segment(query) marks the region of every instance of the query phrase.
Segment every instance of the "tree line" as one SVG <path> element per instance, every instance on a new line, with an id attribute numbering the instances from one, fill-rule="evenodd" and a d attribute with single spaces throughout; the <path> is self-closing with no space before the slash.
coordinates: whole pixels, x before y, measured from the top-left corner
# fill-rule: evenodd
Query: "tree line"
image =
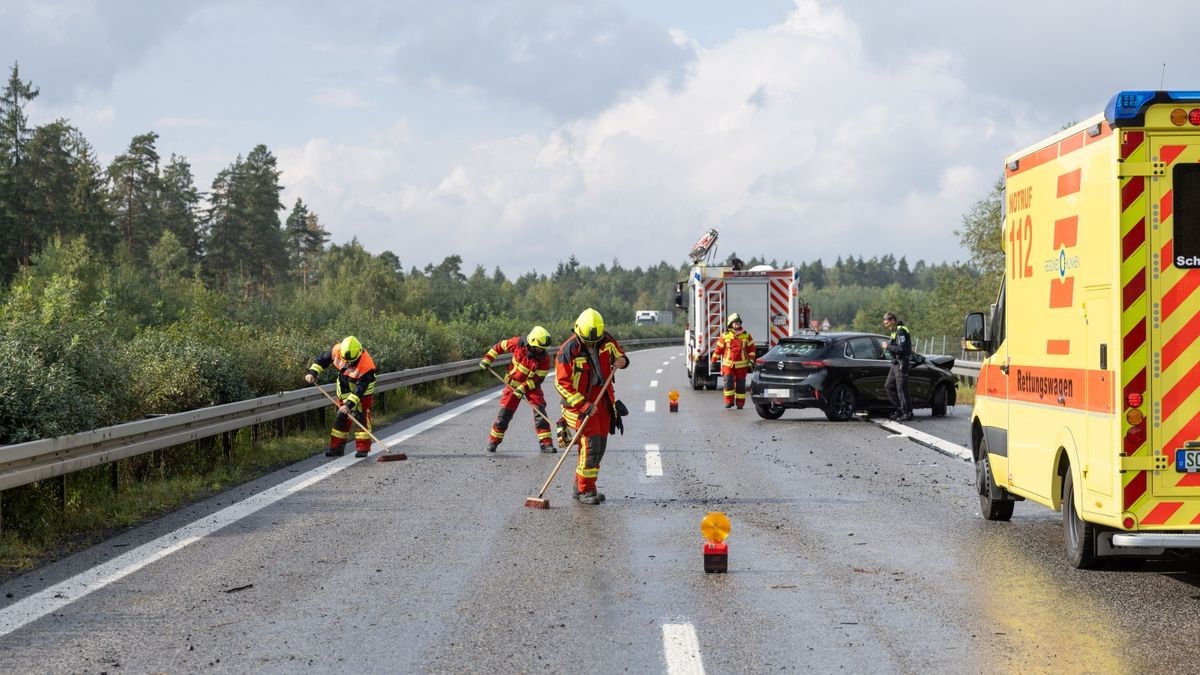
<path id="1" fill-rule="evenodd" d="M 669 263 L 629 268 L 617 260 L 589 267 L 572 256 L 544 274 L 532 270 L 510 279 L 501 269 L 464 269 L 460 255 L 407 269 L 395 253 L 370 253 L 356 240 L 334 244 L 317 214 L 298 198 L 288 211 L 280 201 L 281 175 L 270 149 L 260 144 L 218 173 L 207 192 L 199 191 L 186 158 L 173 154 L 163 161 L 153 131 L 135 136 L 126 150 L 103 168 L 84 136 L 65 119 L 29 129 L 24 107 L 40 93 L 14 66 L 0 97 L 0 445 L 71 433 L 156 414 L 175 412 L 296 388 L 310 360 L 346 334 L 358 335 L 384 371 L 477 357 L 497 340 L 542 324 L 561 342 L 581 308 L 596 307 L 622 337 L 679 335 L 683 325 L 632 327 L 635 309 L 671 309 L 677 282 L 685 278 L 690 265 Z M 959 235 L 974 257 L 965 264 L 909 264 L 905 258 L 848 256 L 827 267 L 821 260 L 797 263 L 806 302 L 836 327 L 876 330 L 883 310 L 898 311 L 918 335 L 957 333 L 965 310 L 985 307 L 995 286 L 987 258 L 999 242 L 997 192 L 966 215 Z M 746 264 L 793 265 L 757 257 Z"/>

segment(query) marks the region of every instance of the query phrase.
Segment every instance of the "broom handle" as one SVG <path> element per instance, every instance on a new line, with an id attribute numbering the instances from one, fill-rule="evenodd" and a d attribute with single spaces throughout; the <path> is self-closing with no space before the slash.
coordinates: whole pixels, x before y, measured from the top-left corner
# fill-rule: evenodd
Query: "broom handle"
<path id="1" fill-rule="evenodd" d="M 352 415 L 348 415 L 349 419 L 363 431 L 368 434 L 371 439 L 386 450 L 387 446 L 381 441 L 355 417 Z M 322 387 L 314 382 L 313 386 L 319 390 L 337 409 L 343 405 L 336 400 L 321 388 Z"/>
<path id="2" fill-rule="evenodd" d="M 531 401 L 527 397 L 522 396 L 531 406 L 535 413 L 553 427 L 554 423 Z M 489 367 L 485 368 L 504 384 L 506 388 L 516 389 L 507 381 L 496 371 L 493 368 Z"/>
<path id="3" fill-rule="evenodd" d="M 599 401 L 607 391 L 608 386 L 614 378 L 617 368 L 613 366 L 612 370 L 602 386 L 600 393 L 592 403 L 592 412 L 585 416 L 581 421 L 577 430 L 551 473 L 543 485 L 537 496 L 538 499 L 541 499 L 564 462 L 569 453 L 569 448 L 573 446 L 578 439 L 586 423 L 594 412 Z"/>

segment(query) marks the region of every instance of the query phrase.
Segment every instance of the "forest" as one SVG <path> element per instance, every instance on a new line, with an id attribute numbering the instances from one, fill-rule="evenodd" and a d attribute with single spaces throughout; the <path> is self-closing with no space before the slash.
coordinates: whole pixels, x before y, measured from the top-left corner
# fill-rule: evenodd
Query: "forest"
<path id="1" fill-rule="evenodd" d="M 369 252 L 356 240 L 333 242 L 319 215 L 301 200 L 282 204 L 283 177 L 269 148 L 259 144 L 231 161 L 204 191 L 197 187 L 187 157 L 161 154 L 154 131 L 138 135 L 104 167 L 82 132 L 63 119 L 31 128 L 25 109 L 40 93 L 13 65 L 0 97 L 0 445 L 72 433 L 139 418 L 208 406 L 296 388 L 311 359 L 348 333 L 358 335 L 384 372 L 476 357 L 498 340 L 542 324 L 560 341 L 581 309 L 595 306 L 618 337 L 682 335 L 682 326 L 632 326 L 635 309 L 671 309 L 676 284 L 689 270 L 683 258 L 643 268 L 612 262 L 588 267 L 571 256 L 546 273 L 530 271 L 510 279 L 499 269 L 464 269 L 461 256 L 406 267 L 394 252 Z M 965 312 L 987 308 L 1001 275 L 999 181 L 958 224 L 947 224 L 947 236 L 957 236 L 971 257 L 963 262 L 929 264 L 890 256 L 866 259 L 852 253 L 833 262 L 779 260 L 743 254 L 746 263 L 798 268 L 806 302 L 834 327 L 878 331 L 884 310 L 896 311 L 917 336 L 957 336 Z"/>

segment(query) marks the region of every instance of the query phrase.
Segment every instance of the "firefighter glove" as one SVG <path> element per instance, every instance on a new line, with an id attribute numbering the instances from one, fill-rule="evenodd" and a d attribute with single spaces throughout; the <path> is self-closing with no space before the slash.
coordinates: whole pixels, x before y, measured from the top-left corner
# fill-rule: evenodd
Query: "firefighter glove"
<path id="1" fill-rule="evenodd" d="M 589 402 L 585 402 L 581 408 L 579 412 L 580 417 L 590 417 L 594 413 L 596 409 L 594 405 Z"/>
<path id="2" fill-rule="evenodd" d="M 479 362 L 480 368 L 486 370 L 491 366 L 492 361 L 488 359 L 484 358 Z"/>
<path id="3" fill-rule="evenodd" d="M 304 379 L 307 383 L 311 384 L 315 384 L 316 378 L 314 374 L 311 371 L 305 374 Z"/>

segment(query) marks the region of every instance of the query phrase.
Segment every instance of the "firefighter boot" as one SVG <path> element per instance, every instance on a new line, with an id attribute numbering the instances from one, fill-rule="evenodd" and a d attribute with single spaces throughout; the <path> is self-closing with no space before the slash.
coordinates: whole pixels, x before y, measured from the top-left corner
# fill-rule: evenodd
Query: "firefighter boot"
<path id="1" fill-rule="evenodd" d="M 325 455 L 327 457 L 339 457 L 344 455 L 344 448 L 337 448 L 331 447 L 326 450 Z"/>
<path id="2" fill-rule="evenodd" d="M 364 458 L 368 456 L 368 451 L 358 450 L 355 453 L 355 457 L 358 458 Z"/>
<path id="3" fill-rule="evenodd" d="M 555 454 L 556 450 L 553 444 L 548 440 L 542 440 L 539 444 L 540 452 L 550 454 Z"/>
<path id="4" fill-rule="evenodd" d="M 486 452 L 496 452 L 498 447 L 498 443 L 493 442 L 489 442 L 486 448 Z"/>
<path id="5" fill-rule="evenodd" d="M 583 503 L 592 504 L 590 501 L 584 501 L 589 495 L 593 495 L 597 503 L 605 501 L 606 497 L 604 493 L 594 490 L 581 493 L 577 485 L 573 485 L 573 498 Z"/>

